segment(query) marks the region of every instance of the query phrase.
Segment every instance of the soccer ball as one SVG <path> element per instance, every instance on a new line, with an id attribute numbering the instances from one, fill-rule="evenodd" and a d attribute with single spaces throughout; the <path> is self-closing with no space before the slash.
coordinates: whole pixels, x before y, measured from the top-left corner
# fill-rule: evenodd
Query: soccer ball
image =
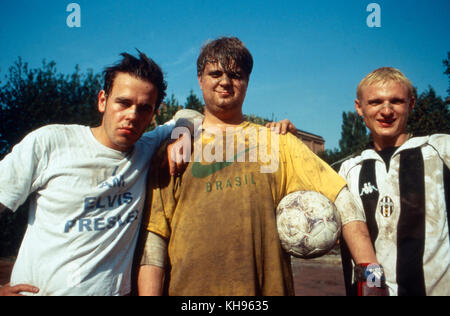
<path id="1" fill-rule="evenodd" d="M 282 247 L 286 252 L 296 257 L 307 259 L 318 257 L 328 253 L 336 244 L 341 232 L 341 220 L 334 204 L 327 198 L 319 193 L 311 191 L 297 191 L 286 196 L 281 200 L 276 210 L 277 222 L 277 227 Z"/>

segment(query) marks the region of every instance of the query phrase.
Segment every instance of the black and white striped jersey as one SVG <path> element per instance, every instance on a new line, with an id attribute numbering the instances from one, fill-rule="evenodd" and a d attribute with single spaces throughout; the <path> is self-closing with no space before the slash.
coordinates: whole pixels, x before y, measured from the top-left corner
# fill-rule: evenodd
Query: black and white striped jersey
<path id="1" fill-rule="evenodd" d="M 350 190 L 365 211 L 367 223 L 379 263 L 384 266 L 387 284 L 391 295 L 450 295 L 450 262 L 449 213 L 450 203 L 449 193 L 450 187 L 450 135 L 437 134 L 432 136 L 411 138 L 395 151 L 387 166 L 378 153 L 372 149 L 364 150 L 360 156 L 348 160 L 343 163 L 339 172 L 347 181 Z M 347 289 L 351 281 L 351 262 L 343 252 L 343 260 Z"/>

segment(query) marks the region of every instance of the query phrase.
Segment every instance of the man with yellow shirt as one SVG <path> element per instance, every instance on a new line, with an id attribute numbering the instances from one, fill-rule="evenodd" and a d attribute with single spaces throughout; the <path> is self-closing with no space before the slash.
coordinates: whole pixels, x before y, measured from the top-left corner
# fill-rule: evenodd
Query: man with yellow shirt
<path id="1" fill-rule="evenodd" d="M 138 290 L 140 295 L 157 295 L 163 292 L 163 279 L 166 274 L 166 294 L 180 296 L 203 295 L 219 296 L 278 295 L 295 295 L 289 255 L 282 251 L 277 231 L 275 209 L 280 200 L 287 194 L 301 190 L 317 191 L 326 196 L 337 205 L 343 224 L 343 235 L 347 242 L 356 264 L 377 262 L 367 229 L 363 211 L 358 208 L 347 188 L 345 181 L 292 134 L 276 135 L 266 128 L 244 121 L 242 109 L 253 65 L 252 55 L 238 38 L 220 38 L 204 46 L 197 62 L 199 83 L 205 102 L 205 117 L 194 133 L 194 156 L 182 176 L 171 177 L 168 170 L 160 169 L 158 159 L 154 160 L 153 177 L 149 178 L 147 237 L 140 269 L 138 275 Z M 168 255 L 167 263 L 160 257 L 166 250 Z"/>

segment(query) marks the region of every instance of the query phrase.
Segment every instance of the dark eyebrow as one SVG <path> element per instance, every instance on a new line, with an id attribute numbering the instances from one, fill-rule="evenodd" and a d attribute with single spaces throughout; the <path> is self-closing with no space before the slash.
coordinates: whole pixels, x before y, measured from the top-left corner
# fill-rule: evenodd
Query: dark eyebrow
<path id="1" fill-rule="evenodd" d="M 378 98 L 372 98 L 374 99 L 370 99 L 366 102 L 371 103 L 378 103 L 382 102 L 382 99 Z"/>
<path id="2" fill-rule="evenodd" d="M 124 97 L 116 97 L 115 100 L 115 102 L 120 103 L 130 103 L 132 102 L 131 99 Z"/>
<path id="3" fill-rule="evenodd" d="M 152 108 L 155 106 L 149 103 L 141 103 L 136 105 L 139 107 L 148 107 Z"/>
<path id="4" fill-rule="evenodd" d="M 214 69 L 216 70 L 212 70 L 208 72 L 208 75 L 220 75 L 224 73 L 224 72 L 218 69 Z"/>
<path id="5" fill-rule="evenodd" d="M 116 97 L 115 100 L 116 103 L 124 104 L 129 105 L 133 104 L 133 101 L 131 99 L 124 97 Z M 136 105 L 139 107 L 145 107 L 154 108 L 154 104 L 146 103 L 140 103 Z"/>
<path id="6" fill-rule="evenodd" d="M 229 71 L 229 72 L 222 70 L 216 69 L 208 72 L 208 75 L 211 76 L 220 76 L 224 74 L 225 72 L 228 77 L 233 79 L 236 78 L 242 78 L 245 76 L 243 71 L 239 70 L 235 71 Z"/>
<path id="7" fill-rule="evenodd" d="M 379 98 L 372 98 L 374 99 L 370 99 L 367 101 L 369 104 L 378 103 L 383 103 L 383 99 Z M 406 102 L 406 100 L 404 98 L 394 97 L 390 99 L 389 98 L 389 102 Z"/>
<path id="8" fill-rule="evenodd" d="M 390 100 L 392 102 L 406 102 L 406 99 L 404 98 L 399 97 L 395 97 Z"/>

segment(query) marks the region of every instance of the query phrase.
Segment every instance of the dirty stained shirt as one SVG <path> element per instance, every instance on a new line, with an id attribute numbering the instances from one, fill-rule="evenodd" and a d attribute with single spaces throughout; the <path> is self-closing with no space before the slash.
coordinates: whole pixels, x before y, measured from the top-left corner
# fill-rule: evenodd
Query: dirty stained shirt
<path id="1" fill-rule="evenodd" d="M 216 295 L 220 296 L 263 295 L 294 295 L 290 258 L 281 248 L 276 225 L 275 209 L 281 199 L 287 194 L 300 190 L 313 190 L 321 193 L 334 202 L 338 194 L 345 185 L 345 181 L 325 163 L 316 156 L 294 135 L 276 135 L 255 124 L 244 122 L 237 128 L 223 135 L 204 132 L 195 140 L 194 157 L 181 177 L 169 177 L 167 170 L 161 169 L 159 159 L 153 159 L 152 175 L 149 179 L 147 207 L 150 211 L 146 229 L 168 240 L 168 253 L 170 264 L 168 295 Z M 209 155 L 216 158 L 212 164 Z M 233 138 L 235 142 L 226 142 Z"/>
<path id="2" fill-rule="evenodd" d="M 346 161 L 341 165 L 340 174 L 348 181 L 348 186 L 358 204 L 365 209 L 369 231 L 379 263 L 383 265 L 386 275 L 386 283 L 389 288 L 391 296 L 450 295 L 450 239 L 449 235 L 450 175 L 450 135 L 436 134 L 431 136 L 413 137 L 397 148 L 387 149 L 393 153 L 389 160 L 384 159 L 383 154 L 372 149 L 364 150 L 361 155 Z M 352 270 L 351 262 L 344 261 L 344 269 Z M 351 282 L 352 274 L 349 272 L 347 282 Z"/>

